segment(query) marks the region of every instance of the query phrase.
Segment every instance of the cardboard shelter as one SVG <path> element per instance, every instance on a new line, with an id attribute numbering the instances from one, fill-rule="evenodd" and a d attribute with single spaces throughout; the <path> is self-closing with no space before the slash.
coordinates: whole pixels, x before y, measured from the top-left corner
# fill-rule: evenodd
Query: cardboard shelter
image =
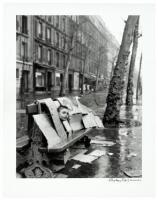
<path id="1" fill-rule="evenodd" d="M 84 136 L 87 132 L 88 131 L 93 128 L 103 128 L 103 125 L 99 117 L 95 115 L 94 111 L 80 103 L 77 97 L 75 97 L 71 99 L 67 97 L 62 97 L 64 98 L 58 98 L 54 100 L 50 98 L 39 100 L 34 104 L 39 107 L 38 108 L 38 113 L 32 115 L 35 123 L 43 134 L 47 141 L 47 147 L 48 151 L 54 150 L 58 147 L 63 147 L 60 149 L 63 149 L 64 145 L 64 143 L 66 148 L 67 144 L 71 145 L 70 144 L 75 142 Z M 61 121 L 57 110 L 61 105 L 67 107 L 69 111 L 70 117 L 70 119 L 66 121 Z M 36 110 L 33 108 L 28 108 L 30 114 L 32 110 Z M 72 136 L 69 136 L 68 132 L 72 131 Z"/>

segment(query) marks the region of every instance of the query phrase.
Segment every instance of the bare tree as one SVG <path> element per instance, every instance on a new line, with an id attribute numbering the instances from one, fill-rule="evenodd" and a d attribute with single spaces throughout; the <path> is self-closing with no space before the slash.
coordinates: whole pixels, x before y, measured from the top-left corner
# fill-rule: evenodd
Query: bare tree
<path id="1" fill-rule="evenodd" d="M 130 47 L 132 43 L 135 26 L 139 17 L 140 16 L 131 16 L 133 15 L 129 16 L 126 22 L 121 45 L 116 65 L 115 67 L 113 76 L 110 83 L 109 92 L 107 98 L 107 106 L 104 115 L 103 121 L 104 125 L 107 123 L 115 123 L 119 122 L 119 116 L 121 105 L 122 105 L 123 91 L 125 85 L 125 81 L 124 80 L 126 72 L 128 65 L 128 59 L 130 51 Z"/>
<path id="2" fill-rule="evenodd" d="M 104 46 L 100 46 L 98 50 L 98 56 L 97 67 L 96 82 L 95 87 L 95 91 L 97 91 L 98 87 L 98 83 L 100 71 L 100 66 L 101 68 L 103 54 L 106 53 L 106 50 Z"/>
<path id="3" fill-rule="evenodd" d="M 136 99 L 138 102 L 138 98 L 139 94 L 138 94 L 141 87 L 141 80 L 140 76 L 142 63 L 142 52 L 141 54 L 139 66 L 139 69 L 137 81 L 137 86 L 136 95 Z"/>
<path id="4" fill-rule="evenodd" d="M 63 78 L 61 82 L 60 94 L 58 95 L 63 96 L 65 96 L 66 92 L 66 86 L 68 77 L 68 73 L 72 57 L 72 53 L 74 48 L 76 44 L 77 39 L 78 31 L 81 30 L 83 24 L 87 22 L 86 18 L 84 18 L 84 20 L 77 22 L 79 23 L 75 22 L 72 21 L 70 28 L 70 34 L 69 39 L 65 42 L 67 42 L 67 53 L 66 51 L 67 57 L 66 62 L 63 75 Z"/>
<path id="5" fill-rule="evenodd" d="M 137 53 L 138 42 L 139 32 L 138 34 L 139 22 L 139 17 L 138 19 L 135 27 L 133 41 L 132 53 L 131 57 L 129 70 L 128 81 L 127 90 L 126 101 L 126 105 L 128 106 L 132 106 L 133 104 L 134 85 L 133 80 L 134 82 L 134 70 L 136 57 Z"/>
<path id="6" fill-rule="evenodd" d="M 88 60 L 89 57 L 91 53 L 91 49 L 93 46 L 93 38 L 92 36 L 87 34 L 86 40 L 83 45 L 84 45 L 84 48 L 83 52 L 80 52 L 84 54 L 83 69 L 82 67 L 81 74 L 82 72 L 81 77 L 81 93 L 82 95 L 84 91 L 83 90 L 84 81 L 86 68 Z"/>
<path id="7" fill-rule="evenodd" d="M 115 65 L 117 58 L 117 54 L 114 58 L 113 56 L 112 65 L 110 77 L 111 78 L 112 78 L 114 71 Z"/>

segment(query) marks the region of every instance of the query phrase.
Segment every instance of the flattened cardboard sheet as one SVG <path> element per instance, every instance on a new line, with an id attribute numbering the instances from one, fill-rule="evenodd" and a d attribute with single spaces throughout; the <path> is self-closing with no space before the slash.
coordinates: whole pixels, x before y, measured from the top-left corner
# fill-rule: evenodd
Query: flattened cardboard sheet
<path id="1" fill-rule="evenodd" d="M 37 115 L 33 115 L 34 120 L 37 125 L 42 132 L 46 139 L 47 140 L 48 148 L 49 149 L 53 148 L 53 146 L 59 144 L 57 143 L 61 142 L 61 139 L 60 138 L 52 126 L 51 123 L 46 114 L 39 114 Z"/>
<path id="2" fill-rule="evenodd" d="M 44 99 L 44 102 L 48 108 L 50 112 L 52 119 L 54 123 L 55 128 L 57 132 L 57 133 L 62 140 L 63 138 L 63 140 L 67 138 L 67 136 L 62 123 L 59 117 L 58 110 L 57 112 L 57 107 L 53 100 L 50 98 L 46 99 Z"/>

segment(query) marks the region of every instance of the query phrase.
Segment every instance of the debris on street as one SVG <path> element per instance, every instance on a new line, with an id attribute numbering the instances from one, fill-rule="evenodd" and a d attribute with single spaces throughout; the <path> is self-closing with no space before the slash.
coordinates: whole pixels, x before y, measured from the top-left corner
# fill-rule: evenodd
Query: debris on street
<path id="1" fill-rule="evenodd" d="M 95 140 L 91 140 L 91 144 L 97 144 L 103 146 L 111 146 L 115 145 L 115 142 L 109 141 Z"/>
<path id="2" fill-rule="evenodd" d="M 111 156 L 115 153 L 109 153 L 111 152 L 107 153 L 107 155 Z"/>
<path id="3" fill-rule="evenodd" d="M 89 155 L 97 157 L 100 157 L 106 154 L 106 152 L 105 151 L 96 149 L 97 150 L 95 150 L 88 154 Z"/>
<path id="4" fill-rule="evenodd" d="M 72 166 L 73 169 L 77 169 L 82 166 L 78 164 L 76 164 Z"/>
<path id="5" fill-rule="evenodd" d="M 128 158 L 135 157 L 138 155 L 135 153 L 131 153 L 127 155 Z"/>
<path id="6" fill-rule="evenodd" d="M 57 175 L 53 178 L 67 178 L 68 176 L 68 175 L 60 173 L 61 174 L 55 174 Z"/>
<path id="7" fill-rule="evenodd" d="M 93 156 L 86 154 L 88 155 L 83 154 L 79 154 L 77 155 L 71 159 L 75 160 L 85 163 L 93 163 L 91 162 L 97 159 L 97 157 Z"/>

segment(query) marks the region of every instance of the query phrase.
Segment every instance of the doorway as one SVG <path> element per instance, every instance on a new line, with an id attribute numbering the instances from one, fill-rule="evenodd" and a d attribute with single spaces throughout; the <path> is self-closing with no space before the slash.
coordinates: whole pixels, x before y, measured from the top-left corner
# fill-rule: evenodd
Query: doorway
<path id="1" fill-rule="evenodd" d="M 69 74 L 68 83 L 69 92 L 72 92 L 73 84 L 73 75 L 71 74 Z"/>
<path id="2" fill-rule="evenodd" d="M 47 72 L 47 85 L 48 91 L 51 91 L 52 81 L 52 73 L 51 72 Z"/>
<path id="3" fill-rule="evenodd" d="M 23 72 L 24 76 L 24 92 L 28 92 L 28 86 L 29 82 L 28 79 L 29 75 L 29 71 L 24 70 Z"/>

